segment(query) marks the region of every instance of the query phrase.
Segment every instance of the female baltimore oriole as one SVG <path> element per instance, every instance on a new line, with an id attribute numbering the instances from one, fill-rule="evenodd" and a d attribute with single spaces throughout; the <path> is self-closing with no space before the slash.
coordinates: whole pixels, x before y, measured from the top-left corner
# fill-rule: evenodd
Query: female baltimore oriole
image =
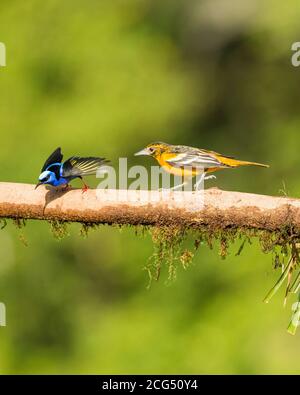
<path id="1" fill-rule="evenodd" d="M 253 162 L 237 160 L 232 157 L 223 155 L 216 152 L 182 145 L 172 145 L 161 142 L 156 142 L 150 144 L 144 149 L 136 153 L 135 156 L 146 155 L 154 157 L 163 168 L 166 171 L 174 175 L 183 177 L 193 177 L 203 173 L 203 177 L 197 182 L 196 189 L 202 181 L 216 177 L 213 175 L 205 176 L 205 174 L 210 173 L 227 168 L 235 168 L 241 166 L 251 166 L 270 167 L 264 164 Z M 183 185 L 183 184 L 175 187 L 174 189 Z"/>

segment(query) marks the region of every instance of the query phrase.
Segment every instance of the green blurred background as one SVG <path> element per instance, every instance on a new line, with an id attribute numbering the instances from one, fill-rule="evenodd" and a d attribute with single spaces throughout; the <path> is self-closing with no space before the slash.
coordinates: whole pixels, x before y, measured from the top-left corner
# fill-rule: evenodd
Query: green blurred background
<path id="1" fill-rule="evenodd" d="M 299 98 L 300 70 L 291 65 L 291 44 L 300 40 L 299 1 L 254 0 L 128 0 L 124 1 L 32 0 L 2 0 L 0 4 L 0 40 L 7 46 L 7 67 L 0 69 L 0 121 L 1 135 L 0 176 L 3 181 L 35 183 L 43 161 L 59 144 L 67 157 L 74 154 L 106 156 L 117 166 L 119 157 L 128 157 L 131 164 L 155 164 L 150 160 L 136 159 L 131 155 L 151 141 L 160 140 L 176 144 L 187 144 L 218 151 L 244 159 L 270 163 L 270 170 L 249 168 L 220 172 L 217 180 L 206 185 L 232 190 L 281 195 L 284 181 L 287 194 L 297 197 L 300 193 L 299 129 L 300 125 Z M 293 337 L 286 333 L 292 302 L 282 309 L 282 292 L 268 306 L 262 303 L 263 297 L 279 276 L 272 268 L 272 257 L 262 253 L 257 243 L 246 246 L 241 256 L 234 256 L 240 244 L 233 245 L 226 260 L 221 260 L 217 247 L 212 251 L 202 245 L 188 271 L 179 268 L 176 282 L 166 285 L 167 269 L 163 271 L 160 281 L 147 290 L 148 276 L 143 269 L 153 249 L 150 237 L 136 237 L 134 229 L 118 230 L 104 225 L 85 239 L 79 236 L 80 225 L 70 226 L 70 236 L 58 242 L 52 235 L 48 223 L 30 222 L 21 232 L 10 223 L 0 234 L 0 300 L 7 306 L 7 327 L 0 329 L 0 373 L 299 373 L 300 333 Z M 19 241 L 20 237 L 27 239 L 27 248 Z"/>

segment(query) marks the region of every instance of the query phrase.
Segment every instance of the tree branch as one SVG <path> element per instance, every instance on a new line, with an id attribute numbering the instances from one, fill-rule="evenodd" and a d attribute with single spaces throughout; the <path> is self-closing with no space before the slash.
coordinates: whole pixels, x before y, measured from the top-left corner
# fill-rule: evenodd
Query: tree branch
<path id="1" fill-rule="evenodd" d="M 24 184 L 0 183 L 0 218 L 18 218 L 44 220 L 56 220 L 76 222 L 105 224 L 154 225 L 182 225 L 193 228 L 203 226 L 215 228 L 242 227 L 274 231 L 290 227 L 295 232 L 300 232 L 300 199 L 294 199 L 283 197 L 276 197 L 236 192 L 224 191 L 215 188 L 204 191 L 202 195 L 192 192 L 167 192 L 151 191 L 151 201 L 149 201 L 149 191 L 90 190 L 85 193 L 76 189 L 61 191 L 43 187 L 35 190 L 33 185 Z M 204 207 L 199 204 L 201 195 L 204 199 Z"/>

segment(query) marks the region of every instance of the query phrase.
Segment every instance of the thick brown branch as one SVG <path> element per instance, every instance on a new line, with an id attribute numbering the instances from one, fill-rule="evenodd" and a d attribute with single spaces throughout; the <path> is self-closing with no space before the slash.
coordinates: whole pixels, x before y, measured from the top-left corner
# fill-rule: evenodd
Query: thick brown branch
<path id="1" fill-rule="evenodd" d="M 300 231 L 300 199 L 267 196 L 236 192 L 223 191 L 216 189 L 209 189 L 204 192 L 204 206 L 201 207 L 200 195 L 192 192 L 173 192 L 169 195 L 158 191 L 151 191 L 151 201 L 147 191 L 88 190 L 85 194 L 78 190 L 58 191 L 42 187 L 34 191 L 34 185 L 5 183 L 0 183 L 0 217 L 7 218 L 17 218 L 47 220 L 58 220 L 90 223 L 144 225 L 170 225 L 182 224 L 188 227 L 208 226 L 213 228 L 244 227 L 257 229 L 274 230 L 292 228 L 296 232 Z"/>

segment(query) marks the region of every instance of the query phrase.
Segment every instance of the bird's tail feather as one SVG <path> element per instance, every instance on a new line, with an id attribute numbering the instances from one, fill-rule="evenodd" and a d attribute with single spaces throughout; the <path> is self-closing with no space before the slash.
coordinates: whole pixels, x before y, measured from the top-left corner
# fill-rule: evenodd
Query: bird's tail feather
<path id="1" fill-rule="evenodd" d="M 238 160 L 233 158 L 228 157 L 218 156 L 218 160 L 223 164 L 230 167 L 249 166 L 256 166 L 268 168 L 270 166 L 268 165 L 254 162 Z"/>
<path id="2" fill-rule="evenodd" d="M 257 166 L 267 168 L 271 167 L 270 166 L 265 164 L 255 162 L 245 161 L 241 161 L 237 160 L 236 162 L 236 166 Z"/>

